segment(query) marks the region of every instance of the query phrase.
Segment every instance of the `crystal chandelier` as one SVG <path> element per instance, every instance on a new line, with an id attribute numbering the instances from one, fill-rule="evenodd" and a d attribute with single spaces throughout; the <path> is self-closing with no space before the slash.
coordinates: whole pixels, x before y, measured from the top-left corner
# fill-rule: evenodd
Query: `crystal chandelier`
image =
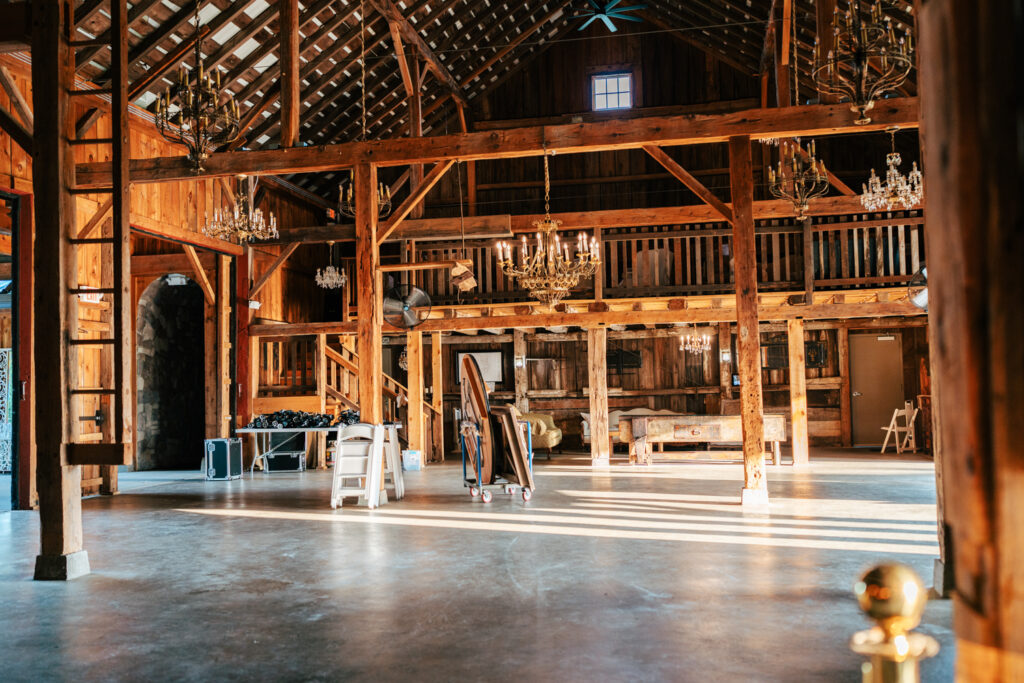
<path id="1" fill-rule="evenodd" d="M 809 144 L 806 151 L 800 147 L 798 137 L 792 142 L 782 142 L 781 147 L 780 159 L 776 170 L 769 167 L 769 190 L 773 196 L 792 202 L 799 220 L 805 219 L 810 199 L 822 196 L 828 192 L 829 182 L 824 163 L 816 158 L 814 140 Z"/>
<path id="2" fill-rule="evenodd" d="M 362 0 L 359 7 L 360 21 L 360 32 L 361 102 L 361 141 L 367 141 L 366 104 L 366 77 L 365 60 L 366 56 L 365 35 L 365 15 Z M 348 182 L 339 184 L 339 213 L 354 219 L 356 215 L 356 199 L 354 195 L 354 178 L 350 170 Z M 377 189 L 378 218 L 384 218 L 389 215 L 392 209 L 390 188 L 380 183 Z"/>
<path id="3" fill-rule="evenodd" d="M 912 169 L 908 176 L 901 174 L 897 168 L 901 163 L 901 156 L 895 149 L 894 137 L 897 128 L 889 128 L 891 139 L 891 150 L 886 157 L 887 169 L 884 186 L 873 168 L 868 183 L 863 185 L 862 206 L 871 211 L 891 211 L 899 204 L 905 209 L 910 209 L 919 205 L 923 197 L 923 175 L 918 169 L 915 161 L 912 165 Z"/>
<path id="4" fill-rule="evenodd" d="M 906 80 L 914 61 L 911 30 L 908 26 L 904 35 L 897 37 L 890 18 L 883 13 L 882 3 L 878 0 L 870 5 L 866 16 L 862 13 L 860 0 L 851 0 L 849 9 L 842 13 L 836 8 L 833 15 L 834 48 L 822 56 L 818 40 L 815 40 L 815 65 L 812 73 L 817 90 L 822 94 L 848 99 L 852 110 L 860 114 L 857 124 L 867 124 L 871 120 L 866 114 L 882 94 L 897 88 Z"/>
<path id="5" fill-rule="evenodd" d="M 520 287 L 542 303 L 553 306 L 563 299 L 578 284 L 580 279 L 592 276 L 600 262 L 599 246 L 597 240 L 583 232 L 577 233 L 575 251 L 570 259 L 570 244 L 561 242 L 558 232 L 559 221 L 553 220 L 550 215 L 550 182 L 547 153 L 544 157 L 545 198 L 545 219 L 534 223 L 537 228 L 536 244 L 529 244 L 525 234 L 517 250 L 511 243 L 502 241 L 497 243 L 499 265 L 507 276 L 517 278 Z M 519 252 L 519 265 L 514 262 L 513 254 Z"/>
<path id="6" fill-rule="evenodd" d="M 240 129 L 238 107 L 232 92 L 228 92 L 226 100 L 221 90 L 221 74 L 219 69 L 215 69 L 215 78 L 204 72 L 204 64 L 201 53 L 199 3 L 195 2 L 195 82 L 190 82 L 188 71 L 183 64 L 180 69 L 178 81 L 157 98 L 155 105 L 155 120 L 159 132 L 167 141 L 185 146 L 188 150 L 188 158 L 197 174 L 204 171 L 203 163 L 208 157 L 209 151 L 238 139 Z"/>
<path id="7" fill-rule="evenodd" d="M 710 351 L 711 347 L 712 336 L 706 332 L 699 332 L 697 328 L 691 328 L 680 335 L 680 343 L 679 350 L 694 354 L 701 354 Z"/>
<path id="8" fill-rule="evenodd" d="M 322 269 L 318 269 L 315 277 L 315 281 L 318 286 L 325 289 L 337 289 L 345 287 L 347 283 L 347 276 L 344 270 L 335 266 L 334 251 L 334 242 L 329 240 L 330 260 L 329 265 Z"/>
<path id="9" fill-rule="evenodd" d="M 408 362 L 407 347 L 403 347 L 399 357 L 397 363 L 400 369 L 408 371 Z"/>
<path id="10" fill-rule="evenodd" d="M 209 236 L 226 240 L 237 239 L 242 242 L 257 240 L 277 239 L 278 235 L 276 219 L 272 213 L 268 213 L 269 220 L 265 218 L 261 209 L 255 208 L 254 198 L 256 178 L 237 175 L 240 189 L 245 188 L 236 194 L 234 200 L 234 208 L 232 212 L 217 208 L 214 212 L 212 221 L 209 214 L 205 214 L 205 224 L 202 232 Z"/>

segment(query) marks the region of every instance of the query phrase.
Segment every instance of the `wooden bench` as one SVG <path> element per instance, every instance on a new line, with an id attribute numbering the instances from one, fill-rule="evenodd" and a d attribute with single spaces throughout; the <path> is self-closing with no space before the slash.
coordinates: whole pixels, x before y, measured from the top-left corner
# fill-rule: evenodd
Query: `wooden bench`
<path id="1" fill-rule="evenodd" d="M 619 439 L 628 444 L 630 463 L 652 464 L 653 459 L 653 444 L 677 443 L 742 444 L 742 426 L 740 416 L 683 415 L 679 416 L 645 416 L 622 419 L 619 424 Z M 774 464 L 781 464 L 781 442 L 787 440 L 785 415 L 764 415 L 764 441 L 771 444 L 771 449 L 765 454 Z M 670 460 L 726 459 L 742 459 L 742 453 L 735 450 L 665 452 L 657 454 L 659 459 Z"/>

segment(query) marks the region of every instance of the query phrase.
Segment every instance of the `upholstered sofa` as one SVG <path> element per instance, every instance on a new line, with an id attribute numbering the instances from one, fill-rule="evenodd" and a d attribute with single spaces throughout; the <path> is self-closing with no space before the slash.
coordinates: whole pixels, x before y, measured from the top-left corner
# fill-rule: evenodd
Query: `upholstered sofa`
<path id="1" fill-rule="evenodd" d="M 549 459 L 553 448 L 561 443 L 563 435 L 562 430 L 556 426 L 551 415 L 539 413 L 522 413 L 517 410 L 518 419 L 529 422 L 531 434 L 532 446 L 535 451 L 539 449 L 547 449 Z"/>

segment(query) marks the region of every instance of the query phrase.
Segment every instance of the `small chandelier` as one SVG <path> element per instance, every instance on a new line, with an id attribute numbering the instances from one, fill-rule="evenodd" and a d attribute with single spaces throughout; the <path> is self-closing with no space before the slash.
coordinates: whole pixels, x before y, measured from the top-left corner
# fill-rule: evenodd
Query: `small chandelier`
<path id="1" fill-rule="evenodd" d="M 399 357 L 397 363 L 400 369 L 408 371 L 408 362 L 407 347 L 403 347 Z"/>
<path id="2" fill-rule="evenodd" d="M 824 163 L 816 158 L 814 140 L 809 144 L 806 151 L 800 147 L 798 137 L 792 142 L 782 142 L 780 159 L 776 170 L 769 167 L 769 190 L 773 196 L 792 202 L 799 220 L 805 220 L 810 199 L 822 196 L 828 192 L 829 182 Z"/>
<path id="3" fill-rule="evenodd" d="M 347 276 L 344 270 L 339 268 L 334 265 L 334 241 L 328 242 L 330 250 L 330 264 L 326 267 L 322 269 L 318 269 L 315 277 L 315 281 L 318 286 L 325 289 L 337 289 L 345 287 L 347 283 Z"/>
<path id="4" fill-rule="evenodd" d="M 226 211 L 221 208 L 216 209 L 211 220 L 209 214 L 205 214 L 205 223 L 202 233 L 219 239 L 230 240 L 237 238 L 241 242 L 260 240 L 275 239 L 279 236 L 276 220 L 273 214 L 268 212 L 269 221 L 265 218 L 261 209 L 255 208 L 254 198 L 256 178 L 240 174 L 238 175 L 239 187 L 245 189 L 235 195 L 233 212 Z"/>
<path id="5" fill-rule="evenodd" d="M 354 180 L 350 175 L 350 179 L 345 183 L 339 184 L 339 213 L 351 218 L 355 218 L 356 214 L 356 199 L 354 195 Z M 390 188 L 383 183 L 379 183 L 377 190 L 377 195 L 378 218 L 385 218 L 391 213 L 392 207 L 392 202 Z"/>
<path id="6" fill-rule="evenodd" d="M 545 218 L 533 224 L 537 227 L 536 243 L 531 245 L 524 234 L 519 249 L 514 249 L 511 243 L 502 241 L 497 243 L 499 265 L 507 276 L 518 279 L 519 286 L 539 301 L 553 307 L 578 285 L 580 279 L 593 275 L 600 261 L 598 241 L 581 231 L 577 234 L 575 252 L 570 259 L 570 248 L 568 242 L 562 243 L 558 234 L 558 226 L 561 222 L 552 219 L 550 215 L 550 182 L 547 153 L 544 157 L 545 199 Z M 514 263 L 513 253 L 519 251 L 519 264 Z"/>
<path id="7" fill-rule="evenodd" d="M 910 209 L 919 205 L 923 197 L 923 177 L 917 167 L 917 163 L 913 162 L 911 171 L 907 177 L 901 174 L 897 168 L 901 163 L 901 156 L 895 149 L 894 139 L 897 128 L 889 128 L 891 139 L 891 150 L 886 157 L 887 169 L 884 186 L 873 168 L 868 183 L 862 185 L 863 191 L 861 198 L 862 206 L 871 211 L 890 211 L 900 204 L 905 209 Z"/>
<path id="8" fill-rule="evenodd" d="M 183 64 L 180 68 L 178 81 L 157 98 L 155 105 L 155 119 L 158 130 L 163 137 L 172 143 L 185 146 L 188 150 L 188 158 L 193 164 L 194 171 L 198 174 L 204 171 L 203 163 L 208 157 L 210 150 L 238 139 L 240 130 L 238 106 L 233 94 L 228 91 L 226 100 L 221 90 L 221 74 L 219 69 L 215 69 L 215 79 L 205 72 L 200 47 L 199 33 L 200 29 L 199 0 L 196 0 L 194 13 L 195 21 L 195 82 L 190 82 L 188 71 Z"/>
<path id="9" fill-rule="evenodd" d="M 679 350 L 694 354 L 702 354 L 711 350 L 712 336 L 706 332 L 699 332 L 697 328 L 691 328 L 686 332 L 682 333 L 679 338 L 680 342 Z"/>
<path id="10" fill-rule="evenodd" d="M 905 81 L 913 65 L 912 35 L 909 26 L 903 36 L 897 37 L 889 17 L 884 15 L 881 1 L 877 0 L 870 6 L 867 16 L 862 16 L 861 0 L 851 0 L 849 9 L 841 14 L 837 7 L 833 14 L 834 48 L 822 56 L 819 44 L 815 39 L 815 64 L 812 74 L 817 90 L 822 94 L 849 99 L 851 109 L 860 114 L 857 124 L 867 124 L 871 120 L 866 114 L 882 94 L 897 88 Z"/>

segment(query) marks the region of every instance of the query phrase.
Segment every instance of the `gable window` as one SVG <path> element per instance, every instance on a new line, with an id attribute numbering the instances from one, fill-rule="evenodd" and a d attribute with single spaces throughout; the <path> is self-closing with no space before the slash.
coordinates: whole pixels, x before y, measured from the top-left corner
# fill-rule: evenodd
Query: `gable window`
<path id="1" fill-rule="evenodd" d="M 633 98 L 632 75 L 629 71 L 613 73 L 595 74 L 592 78 L 592 102 L 594 111 L 603 111 L 629 108 L 633 106 Z"/>

